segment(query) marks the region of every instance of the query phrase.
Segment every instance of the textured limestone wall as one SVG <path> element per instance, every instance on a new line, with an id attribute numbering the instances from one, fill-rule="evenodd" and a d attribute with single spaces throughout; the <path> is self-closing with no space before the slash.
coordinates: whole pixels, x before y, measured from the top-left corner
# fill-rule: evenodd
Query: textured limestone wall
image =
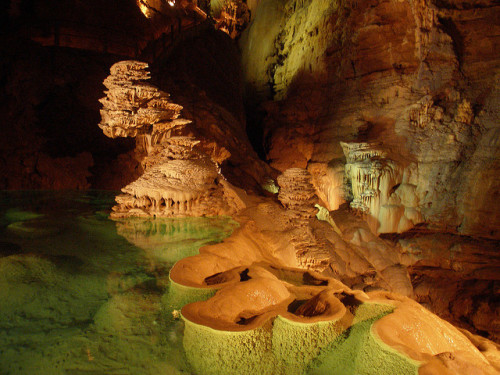
<path id="1" fill-rule="evenodd" d="M 338 186 L 338 179 L 332 179 L 331 184 L 325 183 L 325 175 L 333 175 L 337 165 L 345 162 L 339 142 L 379 142 L 388 158 L 394 161 L 408 177 L 405 183 L 414 186 L 418 209 L 426 222 L 464 234 L 476 234 L 498 238 L 499 204 L 497 198 L 500 182 L 496 172 L 499 162 L 498 55 L 491 51 L 498 50 L 498 16 L 500 9 L 494 1 L 373 0 L 349 1 L 290 0 L 285 2 L 265 0 L 259 4 L 255 19 L 240 42 L 247 89 L 246 94 L 258 101 L 273 100 L 261 104 L 267 114 L 264 124 L 264 142 L 271 165 L 282 171 L 291 167 L 308 168 L 313 175 L 319 195 L 326 196 L 334 208 L 342 198 L 340 192 L 332 196 L 330 186 Z"/>

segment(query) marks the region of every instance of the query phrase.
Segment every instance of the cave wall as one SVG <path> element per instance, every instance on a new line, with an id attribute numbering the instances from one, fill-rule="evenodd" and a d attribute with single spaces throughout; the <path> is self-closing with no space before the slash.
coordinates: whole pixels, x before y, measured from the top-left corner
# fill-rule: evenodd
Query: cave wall
<path id="1" fill-rule="evenodd" d="M 67 4 L 51 14 L 40 2 L 13 2 L 8 6 L 7 31 L 0 39 L 0 49 L 5 56 L 0 63 L 0 95 L 3 99 L 0 120 L 5 126 L 5 133 L 0 145 L 0 189 L 85 189 L 90 188 L 119 189 L 135 179 L 142 173 L 140 152 L 134 152 L 135 142 L 130 139 L 111 140 L 103 136 L 98 127 L 101 105 L 99 101 L 105 88 L 101 83 L 109 73 L 110 66 L 120 60 L 147 59 L 148 54 L 141 54 L 134 44 L 156 37 L 155 24 L 149 22 L 141 13 L 133 0 L 128 0 L 124 7 L 112 12 L 113 7 L 109 4 L 93 8 L 84 4 Z M 233 40 L 223 33 L 215 30 L 212 23 L 208 21 L 158 38 L 159 43 L 153 43 L 155 59 L 150 65 L 154 84 L 169 93 L 185 107 L 184 115 L 195 123 L 199 136 L 212 141 L 215 148 L 231 156 L 221 167 L 226 176 L 239 186 L 259 191 L 261 182 L 271 171 L 257 157 L 246 137 L 245 128 L 245 111 L 242 100 L 242 83 L 238 52 Z M 121 46 L 134 48 L 122 51 L 125 55 L 110 53 Z M 164 17 L 167 26 L 170 19 Z M 81 20 L 78 24 L 78 12 Z"/>
<path id="2" fill-rule="evenodd" d="M 137 163 L 129 152 L 135 145 L 128 140 L 113 142 L 102 135 L 98 127 L 100 105 L 98 101 L 103 91 L 102 81 L 109 72 L 109 66 L 121 58 L 104 53 L 56 47 L 43 47 L 27 39 L 10 35 L 1 39 L 2 59 L 0 65 L 0 120 L 2 124 L 2 136 L 0 142 L 0 189 L 78 189 L 95 188 L 118 189 L 133 176 Z"/>
<path id="3" fill-rule="evenodd" d="M 156 33 L 156 27 L 144 17 L 134 0 L 67 2 L 28 0 L 12 0 L 2 3 L 0 45 L 0 91 L 1 103 L 0 120 L 3 136 L 0 142 L 0 189 L 118 189 L 135 178 L 140 172 L 133 154 L 134 142 L 130 140 L 113 142 L 103 136 L 98 128 L 100 104 L 97 100 L 103 96 L 103 80 L 109 73 L 109 67 L 117 61 L 135 57 Z"/>
<path id="4" fill-rule="evenodd" d="M 396 165 L 400 176 L 385 193 L 389 195 L 401 185 L 414 192 L 410 198 L 426 222 L 442 229 L 498 238 L 500 180 L 497 171 L 500 162 L 499 140 L 500 136 L 498 74 L 498 18 L 500 8 L 495 1 L 379 0 L 351 1 L 289 0 L 262 0 L 257 8 L 256 17 L 240 40 L 247 102 L 258 102 L 266 113 L 262 133 L 268 159 L 273 167 L 282 171 L 290 167 L 307 167 L 312 173 L 319 194 L 333 210 L 343 201 L 338 179 L 346 162 L 340 142 L 367 142 L 382 150 L 386 158 Z M 403 205 L 395 194 L 389 204 Z"/>

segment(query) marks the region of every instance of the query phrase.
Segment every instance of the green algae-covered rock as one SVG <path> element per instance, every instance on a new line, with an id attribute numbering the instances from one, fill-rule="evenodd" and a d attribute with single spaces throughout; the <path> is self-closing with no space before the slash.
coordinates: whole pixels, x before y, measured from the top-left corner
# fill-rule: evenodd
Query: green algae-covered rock
<path id="1" fill-rule="evenodd" d="M 267 320 L 261 327 L 240 331 L 227 331 L 217 330 L 189 321 L 184 316 L 185 326 L 183 343 L 187 358 L 195 373 L 199 375 L 250 374 L 340 374 L 385 374 L 418 374 L 419 363 L 383 343 L 373 331 L 372 326 L 377 320 L 392 312 L 394 306 L 381 304 L 363 303 L 352 314 L 348 311 L 343 318 L 330 321 L 299 322 L 280 316 Z"/>
<path id="2" fill-rule="evenodd" d="M 177 283 L 171 279 L 168 288 L 168 292 L 162 298 L 162 304 L 164 308 L 168 311 L 179 310 L 184 306 L 190 303 L 200 301 L 204 301 L 210 298 L 215 295 L 217 289 L 211 288 L 199 288 L 187 286 Z"/>
<path id="3" fill-rule="evenodd" d="M 321 321 L 313 323 L 308 323 L 298 322 L 279 316 L 275 319 L 273 326 L 272 347 L 274 356 L 282 365 L 286 370 L 286 374 L 302 374 L 307 364 L 319 355 L 320 351 L 326 346 L 337 338 L 343 332 L 343 326 L 339 320 L 329 321 Z"/>
<path id="4" fill-rule="evenodd" d="M 185 320 L 185 326 L 183 343 L 186 356 L 195 374 L 214 375 L 251 374 L 278 374 L 279 369 L 272 353 L 272 326 L 271 321 L 267 321 L 264 325 L 256 329 L 241 331 L 225 331 L 217 330 Z"/>

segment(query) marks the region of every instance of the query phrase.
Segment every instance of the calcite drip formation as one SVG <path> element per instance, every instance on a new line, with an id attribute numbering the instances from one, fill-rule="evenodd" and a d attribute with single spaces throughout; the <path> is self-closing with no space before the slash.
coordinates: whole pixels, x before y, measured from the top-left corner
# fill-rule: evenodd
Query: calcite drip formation
<path id="1" fill-rule="evenodd" d="M 314 187 L 311 182 L 311 175 L 307 170 L 299 168 L 290 168 L 280 175 L 277 180 L 280 187 L 278 198 L 285 208 L 292 210 L 300 214 L 301 217 L 306 218 L 311 218 L 315 216 L 317 212 L 315 205 L 318 201 Z"/>
<path id="2" fill-rule="evenodd" d="M 387 157 L 386 153 L 379 144 L 362 143 L 350 142 L 352 143 L 340 142 L 346 158 L 345 171 L 346 188 L 348 195 L 352 195 L 351 207 L 364 214 L 371 229 L 375 233 L 401 233 L 410 229 L 423 220 L 419 207 L 419 201 L 416 191 L 416 186 L 410 183 L 408 171 Z"/>
<path id="3" fill-rule="evenodd" d="M 194 137 L 191 121 L 179 117 L 183 107 L 170 101 L 169 95 L 146 81 L 150 79 L 147 64 L 139 61 L 121 61 L 112 66 L 110 70 L 111 74 L 105 79 L 104 84 L 107 88 L 106 97 L 102 99 L 101 122 L 99 126 L 108 137 L 136 137 L 136 153 L 145 172 L 140 178 L 122 189 L 123 193 L 116 198 L 117 205 L 113 207 L 112 217 L 118 218 L 131 216 L 148 217 L 196 216 L 229 214 L 235 211 L 238 206 L 234 192 L 228 192 L 230 185 L 220 173 L 219 163 L 225 160 L 229 155 Z"/>

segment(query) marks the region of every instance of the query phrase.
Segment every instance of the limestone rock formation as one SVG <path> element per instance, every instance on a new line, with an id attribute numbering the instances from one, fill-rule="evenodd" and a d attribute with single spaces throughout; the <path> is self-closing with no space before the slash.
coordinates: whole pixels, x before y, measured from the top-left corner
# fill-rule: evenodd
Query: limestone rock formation
<path id="1" fill-rule="evenodd" d="M 181 311 L 185 326 L 183 344 L 188 360 L 198 374 L 224 374 L 253 372 L 301 374 L 307 369 L 313 373 L 387 373 L 400 374 L 417 373 L 421 367 L 430 373 L 443 369 L 438 357 L 446 352 L 453 363 L 445 362 L 443 367 L 462 369 L 487 374 L 496 374 L 499 350 L 493 345 L 475 346 L 475 342 L 448 323 L 440 319 L 410 299 L 387 293 L 373 292 L 368 294 L 352 290 L 337 280 L 309 272 L 258 265 L 239 270 L 239 276 L 226 282 L 213 297 L 185 305 Z M 437 330 L 441 335 L 434 335 Z"/>
<path id="2" fill-rule="evenodd" d="M 258 7 L 254 20 L 240 40 L 248 99 L 261 104 L 265 115 L 262 142 L 267 145 L 267 157 L 273 167 L 283 171 L 291 167 L 308 168 L 320 196 L 327 198 L 330 194 L 326 178 L 337 187 L 337 179 L 326 170 L 345 162 L 340 142 L 368 143 L 380 145 L 386 154 L 384 162 L 400 176 L 401 188 L 400 194 L 373 215 L 379 222 L 381 232 L 404 230 L 420 220 L 433 226 L 463 234 L 499 238 L 499 208 L 496 196 L 500 186 L 498 175 L 499 135 L 499 115 L 498 54 L 490 52 L 498 49 L 498 3 L 492 0 L 472 2 L 422 0 L 409 2 L 376 0 L 358 2 L 340 1 L 336 2 L 289 0 L 284 2 L 263 0 Z M 408 197 L 413 202 L 398 203 L 402 196 Z"/>
<path id="3" fill-rule="evenodd" d="M 230 208 L 223 198 L 223 193 L 221 188 L 215 184 L 218 174 L 215 164 L 208 158 L 192 160 L 171 160 L 150 168 L 137 180 L 122 189 L 125 194 L 119 195 L 116 199 L 118 205 L 114 207 L 114 217 L 133 215 L 137 216 L 152 215 L 161 217 L 172 216 L 190 216 L 219 215 L 231 212 Z"/>
<path id="4" fill-rule="evenodd" d="M 399 233 L 409 230 L 415 225 L 423 221 L 419 207 L 419 199 L 416 193 L 416 186 L 410 183 L 407 171 L 386 157 L 386 153 L 379 146 L 366 143 L 345 143 L 341 142 L 346 158 L 345 173 L 349 191 L 348 194 L 352 195 L 351 207 L 365 214 L 373 233 Z"/>
<path id="5" fill-rule="evenodd" d="M 192 71 L 205 86 L 179 84 L 183 105 L 193 123 L 182 122 L 179 108 L 168 101 L 168 95 L 141 81 L 147 78 L 138 66 L 110 84 L 134 105 L 118 113 L 123 120 L 108 116 L 109 134 L 138 135 L 137 154 L 145 171 L 143 177 L 126 187 L 115 209 L 115 216 L 159 216 L 234 213 L 239 210 L 242 226 L 227 243 L 202 249 L 199 255 L 180 260 L 172 270 L 172 289 L 199 288 L 205 297 L 232 283 L 246 280 L 253 264 L 261 261 L 276 268 L 295 267 L 337 277 L 354 289 L 369 291 L 386 289 L 417 298 L 445 318 L 472 320 L 467 328 L 483 331 L 496 311 L 493 305 L 467 295 L 455 304 L 438 301 L 439 288 L 430 286 L 434 280 L 423 259 L 417 259 L 411 248 L 402 249 L 379 234 L 408 232 L 416 237 L 422 228 L 444 229 L 463 234 L 498 236 L 498 206 L 494 198 L 499 187 L 497 175 L 498 140 L 498 85 L 481 71 L 495 71 L 499 61 L 495 55 L 486 53 L 484 46 L 470 47 L 480 39 L 495 46 L 495 31 L 483 32 L 492 19 L 487 9 L 499 9 L 489 0 L 468 7 L 456 2 L 372 0 L 364 2 L 288 1 L 262 0 L 252 23 L 241 39 L 248 101 L 275 100 L 261 105 L 266 114 L 261 141 L 271 165 L 284 173 L 277 179 L 281 189 L 278 198 L 286 210 L 273 202 L 262 201 L 249 207 L 246 202 L 258 199 L 237 193 L 222 176 L 228 169 L 246 187 L 241 176 L 245 172 L 256 179 L 274 177 L 248 162 L 239 108 L 228 95 L 216 94 L 223 110 L 214 113 L 215 106 L 203 100 L 217 91 L 224 93 L 231 83 L 210 85 L 205 71 Z M 244 303 L 234 298 L 234 306 L 243 308 L 243 314 L 226 314 L 227 301 L 219 295 L 209 309 L 233 324 L 251 324 L 269 312 L 269 306 L 259 305 L 253 317 Z M 494 278 L 480 280 L 494 271 L 478 269 L 467 275 L 474 290 L 484 295 L 494 290 Z M 286 293 L 275 293 L 274 278 L 269 291 L 250 280 L 234 294 L 248 295 L 251 284 L 278 305 L 284 302 Z M 304 312 L 321 310 L 315 303 L 335 300 L 322 295 L 303 308 Z M 323 223 L 315 219 L 317 197 L 324 201 Z M 224 79 L 238 75 L 221 63 L 217 74 Z M 171 75 L 165 74 L 164 61 L 158 64 L 163 87 Z M 180 66 L 190 59 L 181 53 L 172 59 Z M 448 263 L 430 257 L 429 264 L 444 268 Z M 489 193 L 479 194 L 478 180 L 484 181 Z M 138 99 L 126 93 L 135 84 L 134 92 Z M 496 329 L 490 329 L 492 338 L 496 338 Z M 484 53 L 484 62 L 476 57 Z M 341 204 L 350 200 L 350 208 Z M 454 291 L 466 289 L 461 284 Z"/>
<path id="6" fill-rule="evenodd" d="M 458 236 L 447 233 L 424 232 L 420 234 L 415 233 L 397 239 L 397 244 L 402 255 L 402 263 L 410 267 L 411 277 L 414 285 L 415 299 L 434 313 L 460 327 L 475 333 L 481 333 L 492 340 L 499 342 L 500 332 L 499 307 L 496 301 L 498 294 L 495 289 L 500 277 L 498 270 L 500 266 L 500 260 L 498 254 L 498 242 L 489 240 Z"/>
<path id="7" fill-rule="evenodd" d="M 231 213 L 235 211 L 240 203 L 234 200 L 235 194 L 226 192 L 232 186 L 227 182 L 218 182 L 223 179 L 218 164 L 230 155 L 206 142 L 202 142 L 189 135 L 190 131 L 188 125 L 191 121 L 179 118 L 182 107 L 171 102 L 168 94 L 145 82 L 150 78 L 146 63 L 135 61 L 122 61 L 112 66 L 110 76 L 103 82 L 107 88 L 106 97 L 101 100 L 103 107 L 101 114 L 102 120 L 99 126 L 108 137 L 135 137 L 137 143 L 136 152 L 145 171 L 141 177 L 122 189 L 123 193 L 116 198 L 117 205 L 113 209 L 112 217 L 143 216 L 156 216 L 160 217 L 218 215 Z"/>
<path id="8" fill-rule="evenodd" d="M 186 125 L 190 121 L 179 119 L 182 107 L 169 101 L 168 94 L 145 82 L 150 79 L 147 63 L 136 61 L 122 61 L 113 65 L 110 70 L 110 75 L 104 80 L 104 84 L 108 89 L 106 97 L 100 100 L 103 105 L 101 112 L 102 121 L 99 125 L 106 136 L 111 138 L 122 137 L 135 137 L 139 136 L 150 138 L 147 147 L 161 142 L 160 136 L 168 136 L 170 131 L 180 126 Z"/>
<path id="9" fill-rule="evenodd" d="M 315 205 L 318 201 L 316 196 L 314 187 L 311 183 L 311 175 L 307 170 L 298 168 L 290 168 L 278 177 L 277 181 L 280 188 L 278 198 L 284 207 L 297 212 L 301 217 L 310 218 L 315 216 L 317 212 Z"/>
<path id="10" fill-rule="evenodd" d="M 182 36 L 183 42 L 166 51 L 151 66 L 152 75 L 158 87 L 172 94 L 177 102 L 183 106 L 182 116 L 192 121 L 189 127 L 196 139 L 206 142 L 206 150 L 220 165 L 223 175 L 234 185 L 247 191 L 259 192 L 267 178 L 276 178 L 276 173 L 267 164 L 260 160 L 249 141 L 246 131 L 251 129 L 250 125 L 246 124 L 245 109 L 243 105 L 242 94 L 243 89 L 237 47 L 233 40 L 223 33 L 213 29 L 213 25 L 208 24 L 202 29 L 194 29 Z"/>

